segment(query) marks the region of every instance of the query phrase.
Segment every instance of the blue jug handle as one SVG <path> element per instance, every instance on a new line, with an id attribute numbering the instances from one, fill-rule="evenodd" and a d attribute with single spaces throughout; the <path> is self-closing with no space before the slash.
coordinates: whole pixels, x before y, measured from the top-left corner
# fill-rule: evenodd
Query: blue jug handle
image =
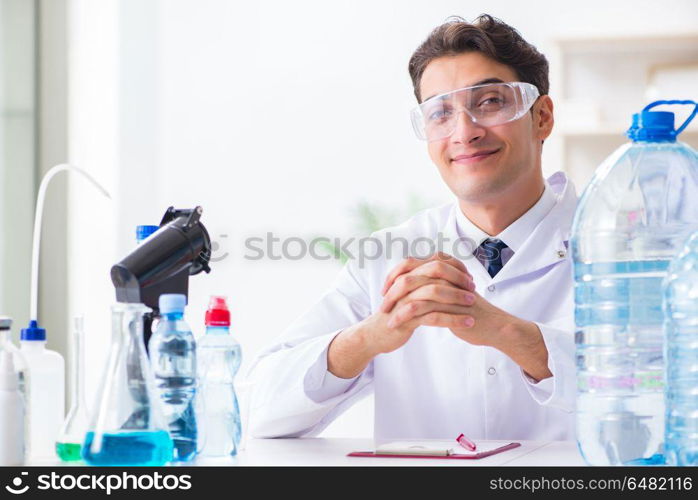
<path id="1" fill-rule="evenodd" d="M 678 129 L 674 133 L 674 137 L 678 136 L 686 127 L 692 120 L 698 112 L 698 105 L 695 101 L 689 100 L 661 100 L 648 104 L 643 110 L 643 112 L 648 110 L 656 106 L 661 105 L 693 105 L 694 107 L 693 111 L 690 115 Z"/>

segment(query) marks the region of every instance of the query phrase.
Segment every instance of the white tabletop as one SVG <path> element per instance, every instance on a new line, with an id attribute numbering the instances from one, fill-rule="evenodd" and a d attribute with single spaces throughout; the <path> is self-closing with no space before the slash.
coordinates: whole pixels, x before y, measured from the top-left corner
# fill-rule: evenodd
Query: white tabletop
<path id="1" fill-rule="evenodd" d="M 210 459 L 202 457 L 197 458 L 195 465 L 237 465 L 268 466 L 272 465 L 289 466 L 451 466 L 581 466 L 585 464 L 577 448 L 576 442 L 544 442 L 522 441 L 520 447 L 477 460 L 465 460 L 422 458 L 386 458 L 348 457 L 347 454 L 353 451 L 369 451 L 374 449 L 373 439 L 313 438 L 301 438 L 299 439 L 251 439 L 235 459 Z"/>
<path id="2" fill-rule="evenodd" d="M 370 451 L 374 449 L 373 439 L 323 438 L 299 438 L 295 439 L 249 439 L 245 448 L 235 458 L 211 458 L 199 457 L 192 463 L 186 463 L 181 465 L 214 466 L 417 466 L 580 466 L 586 465 L 578 451 L 576 442 L 568 441 L 538 442 L 534 441 L 521 441 L 521 446 L 501 453 L 480 459 L 464 460 L 433 458 L 386 458 L 348 457 L 347 454 L 353 451 Z M 85 465 L 81 462 L 63 463 L 56 459 L 32 460 L 26 465 L 37 466 L 74 466 Z"/>

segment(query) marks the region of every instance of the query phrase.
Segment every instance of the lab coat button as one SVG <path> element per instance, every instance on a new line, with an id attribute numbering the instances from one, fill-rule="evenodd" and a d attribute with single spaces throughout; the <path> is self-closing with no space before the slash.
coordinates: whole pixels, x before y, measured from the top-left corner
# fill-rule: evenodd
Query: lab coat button
<path id="1" fill-rule="evenodd" d="M 487 290 L 491 292 L 495 291 L 495 285 L 491 285 L 487 287 Z"/>
<path id="2" fill-rule="evenodd" d="M 566 254 L 566 252 L 562 250 L 559 250 L 557 253 L 558 257 L 560 258 L 564 258 Z"/>
<path id="3" fill-rule="evenodd" d="M 494 367 L 490 367 L 488 370 L 488 374 L 493 375 L 497 374 L 496 373 L 496 369 Z"/>

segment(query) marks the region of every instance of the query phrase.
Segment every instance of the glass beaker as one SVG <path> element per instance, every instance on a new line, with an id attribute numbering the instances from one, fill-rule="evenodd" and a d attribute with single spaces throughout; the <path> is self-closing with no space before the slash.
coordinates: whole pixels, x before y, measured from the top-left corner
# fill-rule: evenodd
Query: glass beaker
<path id="1" fill-rule="evenodd" d="M 81 449 L 89 422 L 89 412 L 85 401 L 84 384 L 85 380 L 84 361 L 84 330 L 83 326 L 84 320 L 82 316 L 76 316 L 74 320 L 74 328 L 72 338 L 71 352 L 72 360 L 70 368 L 70 388 L 71 406 L 56 443 L 56 453 L 62 461 L 77 461 L 81 459 Z"/>
<path id="2" fill-rule="evenodd" d="M 85 438 L 82 453 L 84 459 L 89 465 L 152 466 L 161 466 L 172 459 L 173 445 L 163 414 L 160 401 L 155 392 L 155 385 L 143 342 L 143 315 L 152 310 L 142 304 L 118 303 L 112 306 L 112 341 L 109 355 L 91 424 Z"/>

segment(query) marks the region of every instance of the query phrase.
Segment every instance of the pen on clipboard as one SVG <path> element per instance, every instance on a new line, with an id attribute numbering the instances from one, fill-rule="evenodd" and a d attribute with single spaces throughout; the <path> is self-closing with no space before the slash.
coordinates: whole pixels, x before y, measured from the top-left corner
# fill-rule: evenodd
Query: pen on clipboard
<path id="1" fill-rule="evenodd" d="M 476 445 L 472 440 L 468 439 L 465 435 L 461 433 L 456 439 L 457 442 L 463 447 L 470 451 L 475 451 L 476 449 Z"/>

